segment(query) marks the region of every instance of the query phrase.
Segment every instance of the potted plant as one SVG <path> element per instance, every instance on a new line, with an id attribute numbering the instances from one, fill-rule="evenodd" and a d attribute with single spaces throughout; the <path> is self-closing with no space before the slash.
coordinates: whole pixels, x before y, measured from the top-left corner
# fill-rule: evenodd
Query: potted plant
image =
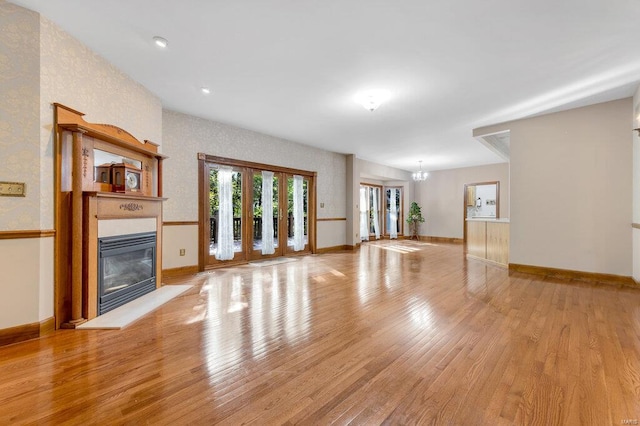
<path id="1" fill-rule="evenodd" d="M 408 223 L 411 237 L 409 238 L 414 239 L 412 238 L 418 239 L 418 229 L 419 223 L 425 222 L 425 218 L 421 215 L 421 209 L 417 202 L 412 202 L 410 207 L 406 221 Z"/>

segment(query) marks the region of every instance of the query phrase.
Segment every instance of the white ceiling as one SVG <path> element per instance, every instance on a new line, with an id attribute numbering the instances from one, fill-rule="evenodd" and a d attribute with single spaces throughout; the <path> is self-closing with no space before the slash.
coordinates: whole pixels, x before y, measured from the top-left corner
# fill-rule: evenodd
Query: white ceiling
<path id="1" fill-rule="evenodd" d="M 160 97 L 165 108 L 249 129 L 341 153 L 354 153 L 360 158 L 407 170 L 416 170 L 420 159 L 425 170 L 437 170 L 505 161 L 472 137 L 472 128 L 551 111 L 631 96 L 640 79 L 640 0 L 395 0 L 116 0 L 14 0 L 16 4 L 40 12 Z M 352 102 L 354 94 L 369 87 L 391 91 L 392 98 L 373 113 Z M 163 52 L 153 45 L 152 37 L 158 35 L 168 39 L 170 45 Z M 206 97 L 200 91 L 201 86 L 211 87 L 212 93 Z"/>

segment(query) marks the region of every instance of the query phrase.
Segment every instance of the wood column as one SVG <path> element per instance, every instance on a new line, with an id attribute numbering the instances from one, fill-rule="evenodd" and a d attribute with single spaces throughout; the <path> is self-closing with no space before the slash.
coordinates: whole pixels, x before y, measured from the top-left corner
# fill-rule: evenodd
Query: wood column
<path id="1" fill-rule="evenodd" d="M 83 131 L 74 131 L 72 134 L 72 177 L 72 237 L 71 250 L 72 254 L 71 258 L 72 262 L 71 269 L 71 321 L 62 324 L 62 328 L 73 328 L 87 321 L 83 316 L 83 181 L 82 177 L 83 171 L 82 153 L 83 147 Z"/>
<path id="2" fill-rule="evenodd" d="M 163 195 L 163 184 L 162 180 L 163 174 L 163 158 L 158 158 L 157 165 L 157 197 L 162 197 Z"/>

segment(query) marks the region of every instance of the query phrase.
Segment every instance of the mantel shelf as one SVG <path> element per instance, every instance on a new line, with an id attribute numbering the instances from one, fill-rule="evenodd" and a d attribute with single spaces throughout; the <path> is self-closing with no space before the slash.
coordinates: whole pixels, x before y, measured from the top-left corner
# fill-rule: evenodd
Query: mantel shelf
<path id="1" fill-rule="evenodd" d="M 103 192 L 99 191 L 84 191 L 83 194 L 90 197 L 109 198 L 124 199 L 131 200 L 154 201 L 164 201 L 168 198 L 160 197 L 148 196 L 132 193 Z"/>

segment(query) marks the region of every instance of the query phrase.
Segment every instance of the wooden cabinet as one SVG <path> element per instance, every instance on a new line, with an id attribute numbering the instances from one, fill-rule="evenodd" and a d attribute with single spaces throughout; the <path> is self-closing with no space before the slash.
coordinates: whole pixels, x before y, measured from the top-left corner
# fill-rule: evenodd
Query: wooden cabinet
<path id="1" fill-rule="evenodd" d="M 484 220 L 467 220 L 467 256 L 471 258 L 480 259 L 503 266 L 508 266 L 509 262 L 509 222 L 504 221 Z"/>
<path id="2" fill-rule="evenodd" d="M 467 253 L 472 256 L 480 258 L 486 258 L 486 221 L 467 221 Z"/>
<path id="3" fill-rule="evenodd" d="M 466 186 L 466 205 L 470 207 L 475 207 L 476 203 L 476 189 L 475 185 L 468 185 L 470 186 Z"/>
<path id="4" fill-rule="evenodd" d="M 486 222 L 486 259 L 493 262 L 503 265 L 508 266 L 509 260 L 509 232 L 510 230 L 509 223 L 499 222 L 490 222 Z"/>

